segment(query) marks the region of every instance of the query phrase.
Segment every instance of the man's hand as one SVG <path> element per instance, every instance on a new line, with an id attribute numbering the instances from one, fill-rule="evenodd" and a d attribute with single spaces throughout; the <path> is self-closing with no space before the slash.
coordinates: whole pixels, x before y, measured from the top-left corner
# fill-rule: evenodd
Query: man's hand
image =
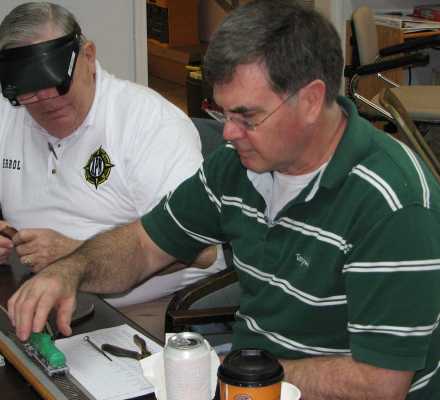
<path id="1" fill-rule="evenodd" d="M 16 251 L 20 259 L 21 263 L 28 265 L 33 272 L 38 272 L 57 260 L 71 253 L 81 245 L 82 241 L 71 239 L 51 229 L 22 229 L 14 236 L 13 241 L 16 247 Z"/>
<path id="2" fill-rule="evenodd" d="M 11 298 L 8 303 L 8 312 L 12 323 L 16 328 L 17 336 L 22 340 L 26 340 L 32 331 L 37 332 L 41 331 L 52 308 L 57 308 L 57 328 L 65 335 L 71 334 L 70 323 L 74 308 L 77 290 L 96 293 L 114 293 L 124 291 L 158 272 L 175 261 L 175 257 L 171 256 L 155 244 L 144 229 L 141 222 L 137 220 L 129 224 L 117 227 L 109 231 L 104 232 L 87 241 L 68 257 L 63 258 L 39 272 L 35 277 L 25 283 Z"/>
<path id="3" fill-rule="evenodd" d="M 70 326 L 71 318 L 75 308 L 76 300 L 76 292 L 80 280 L 78 274 L 74 274 L 67 268 L 59 267 L 55 265 L 43 270 L 37 275 L 23 284 L 8 301 L 8 312 L 11 322 L 16 329 L 16 333 L 19 339 L 23 341 L 27 340 L 32 332 L 41 332 L 43 329 L 52 308 L 57 308 L 57 327 L 61 333 L 67 336 L 72 332 Z"/>
<path id="4" fill-rule="evenodd" d="M 302 393 L 303 398 L 309 400 L 333 399 L 344 400 L 402 400 L 406 399 L 414 373 L 413 371 L 405 371 L 385 369 L 357 361 L 350 356 L 322 356 L 318 357 L 309 357 L 298 360 L 280 360 L 284 369 L 285 380 L 298 386 Z"/>
<path id="5" fill-rule="evenodd" d="M 9 234 L 5 235 L 1 233 L 4 230 L 8 232 L 12 231 L 13 227 L 12 229 L 10 226 L 6 221 L 0 220 L 0 264 L 6 264 L 14 246 L 13 242 L 9 236 L 11 236 Z"/>

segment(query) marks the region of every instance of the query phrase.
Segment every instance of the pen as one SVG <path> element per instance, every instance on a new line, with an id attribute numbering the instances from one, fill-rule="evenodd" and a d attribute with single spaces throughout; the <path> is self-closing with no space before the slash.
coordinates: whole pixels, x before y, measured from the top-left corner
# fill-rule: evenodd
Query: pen
<path id="1" fill-rule="evenodd" d="M 83 340 L 86 342 L 87 342 L 97 351 L 103 355 L 108 359 L 111 361 L 113 360 L 101 349 L 91 340 L 89 336 L 84 336 Z"/>

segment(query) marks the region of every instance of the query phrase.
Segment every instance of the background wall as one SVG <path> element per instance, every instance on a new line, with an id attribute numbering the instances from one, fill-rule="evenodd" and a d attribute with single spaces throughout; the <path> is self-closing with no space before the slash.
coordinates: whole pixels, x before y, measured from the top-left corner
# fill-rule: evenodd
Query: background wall
<path id="1" fill-rule="evenodd" d="M 83 29 L 86 36 L 94 41 L 97 47 L 97 56 L 102 65 L 109 71 L 121 78 L 132 80 L 143 84 L 147 83 L 146 21 L 146 11 L 145 0 L 51 0 L 65 7 L 75 15 Z M 14 7 L 24 2 L 24 0 L 0 0 L 0 20 Z"/>
<path id="2" fill-rule="evenodd" d="M 200 40 L 204 42 L 208 42 L 210 37 L 224 17 L 226 13 L 218 4 L 215 0 L 199 0 L 199 28 Z M 314 3 L 317 9 L 325 15 L 330 16 L 332 0 L 304 0 L 305 2 Z M 250 0 L 240 0 L 238 4 L 243 4 Z"/>

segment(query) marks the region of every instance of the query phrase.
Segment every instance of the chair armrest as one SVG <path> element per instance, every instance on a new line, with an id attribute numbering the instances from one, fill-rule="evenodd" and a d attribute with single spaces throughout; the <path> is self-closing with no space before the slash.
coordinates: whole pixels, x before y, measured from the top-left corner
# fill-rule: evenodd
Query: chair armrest
<path id="1" fill-rule="evenodd" d="M 431 48 L 440 46 L 440 34 L 434 36 L 414 39 L 408 40 L 403 43 L 391 46 L 386 47 L 379 50 L 380 56 L 387 56 L 394 55 L 400 53 L 404 53 L 412 51 L 416 51 L 428 48 Z"/>
<path id="2" fill-rule="evenodd" d="M 429 55 L 424 53 L 415 53 L 411 54 L 393 58 L 389 60 L 384 60 L 369 64 L 363 65 L 358 67 L 354 67 L 349 65 L 345 67 L 344 72 L 344 76 L 350 78 L 356 75 L 362 76 L 365 75 L 369 75 L 394 69 L 404 67 L 409 67 L 424 66 L 429 63 Z"/>
<path id="3" fill-rule="evenodd" d="M 186 310 L 195 302 L 201 298 L 211 293 L 221 289 L 237 281 L 237 275 L 235 271 L 231 266 L 225 269 L 185 287 L 177 292 L 173 297 L 168 306 L 167 312 L 169 311 Z"/>
<path id="4" fill-rule="evenodd" d="M 176 293 L 168 305 L 165 317 L 165 332 L 175 332 L 181 330 L 182 327 L 194 324 L 205 324 L 215 322 L 230 322 L 234 320 L 236 311 L 238 306 L 213 307 L 205 308 L 189 309 L 193 303 L 209 294 L 217 291 L 237 281 L 237 275 L 235 271 L 231 266 L 224 270 L 210 276 L 184 288 Z"/>
<path id="5" fill-rule="evenodd" d="M 168 324 L 167 326 L 172 330 L 177 326 L 191 325 L 212 323 L 219 322 L 230 322 L 234 321 L 234 315 L 238 308 L 239 307 L 218 307 L 220 308 L 196 309 L 186 310 L 168 311 L 166 316 Z M 167 332 L 170 331 L 166 329 Z"/>

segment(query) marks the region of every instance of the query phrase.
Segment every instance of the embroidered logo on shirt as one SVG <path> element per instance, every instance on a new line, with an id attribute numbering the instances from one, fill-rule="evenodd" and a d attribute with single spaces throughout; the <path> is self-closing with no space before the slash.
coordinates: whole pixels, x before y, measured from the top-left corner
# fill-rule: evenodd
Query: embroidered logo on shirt
<path id="1" fill-rule="evenodd" d="M 300 266 L 305 267 L 309 267 L 310 265 L 310 260 L 303 256 L 299 253 L 296 253 L 296 259 Z"/>
<path id="2" fill-rule="evenodd" d="M 17 170 L 21 170 L 21 160 L 14 160 L 6 158 L 3 158 L 2 161 L 2 168 L 5 169 Z"/>
<path id="3" fill-rule="evenodd" d="M 106 151 L 100 146 L 90 157 L 88 163 L 84 167 L 86 181 L 94 185 L 97 190 L 98 186 L 108 180 L 111 170 L 114 166 L 111 162 L 110 158 Z"/>

